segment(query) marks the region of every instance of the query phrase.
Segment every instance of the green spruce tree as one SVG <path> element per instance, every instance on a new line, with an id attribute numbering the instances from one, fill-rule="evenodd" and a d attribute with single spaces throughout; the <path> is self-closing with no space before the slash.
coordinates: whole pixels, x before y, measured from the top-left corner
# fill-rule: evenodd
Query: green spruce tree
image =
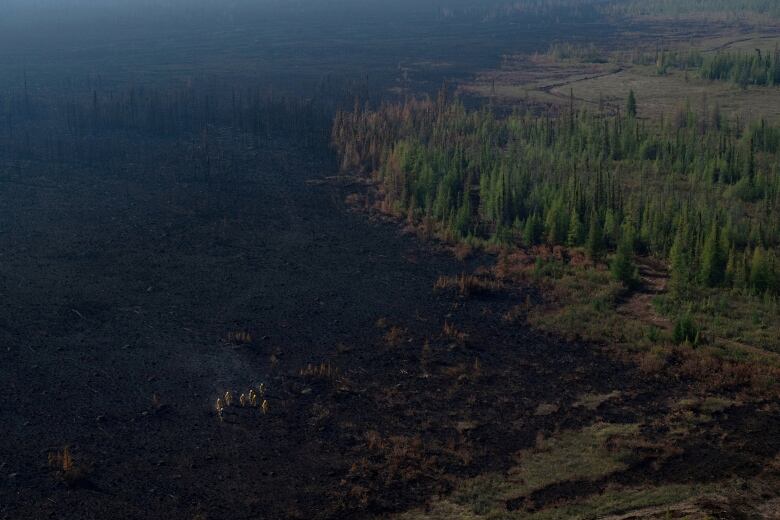
<path id="1" fill-rule="evenodd" d="M 541 239 L 540 222 L 539 216 L 535 213 L 528 217 L 525 223 L 523 234 L 523 240 L 526 246 L 530 247 L 539 244 Z"/>
<path id="2" fill-rule="evenodd" d="M 737 288 L 739 257 L 734 247 L 732 246 L 729 251 L 725 271 L 724 281 L 727 287 Z"/>
<path id="3" fill-rule="evenodd" d="M 597 216 L 595 214 L 590 217 L 590 223 L 586 245 L 586 249 L 588 257 L 592 262 L 596 263 L 602 258 L 604 251 L 604 241 L 602 231 L 602 226 Z"/>
<path id="4" fill-rule="evenodd" d="M 626 107 L 627 115 L 631 117 L 636 117 L 637 113 L 637 102 L 635 94 L 633 90 L 630 90 L 627 101 Z"/>
<path id="5" fill-rule="evenodd" d="M 611 264 L 611 273 L 615 279 L 623 283 L 626 287 L 631 288 L 635 287 L 638 283 L 638 272 L 633 260 L 633 237 L 627 234 L 621 239 Z"/>
<path id="6" fill-rule="evenodd" d="M 714 221 L 704 243 L 701 255 L 699 278 L 699 282 L 703 285 L 709 287 L 714 287 L 718 286 L 723 282 L 725 273 L 725 261 L 721 246 L 719 234 L 719 228 L 717 222 Z"/>
<path id="7" fill-rule="evenodd" d="M 687 300 L 690 296 L 692 274 L 691 263 L 691 258 L 687 243 L 686 233 L 681 229 L 685 222 L 681 222 L 670 252 L 670 273 L 669 290 L 671 295 L 678 300 Z"/>
<path id="8" fill-rule="evenodd" d="M 570 247 L 575 247 L 581 245 L 583 241 L 583 225 L 575 208 L 573 209 L 570 216 L 567 240 L 567 245 Z"/>
<path id="9" fill-rule="evenodd" d="M 771 264 L 767 254 L 763 247 L 759 246 L 755 248 L 751 262 L 750 275 L 750 284 L 752 289 L 758 294 L 762 294 L 771 288 L 773 282 Z"/>

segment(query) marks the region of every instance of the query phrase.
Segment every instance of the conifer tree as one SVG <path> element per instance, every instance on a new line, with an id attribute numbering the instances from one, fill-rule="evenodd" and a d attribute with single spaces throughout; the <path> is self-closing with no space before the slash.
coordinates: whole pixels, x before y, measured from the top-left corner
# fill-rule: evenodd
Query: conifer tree
<path id="1" fill-rule="evenodd" d="M 610 245 L 614 246 L 616 243 L 617 232 L 618 226 L 618 220 L 615 214 L 611 208 L 607 210 L 605 219 L 604 223 L 603 234 L 603 239 L 606 245 Z"/>
<path id="2" fill-rule="evenodd" d="M 524 243 L 529 246 L 537 245 L 540 241 L 540 224 L 538 215 L 535 213 L 528 217 L 525 224 L 523 234 Z"/>
<path id="3" fill-rule="evenodd" d="M 633 288 L 638 282 L 638 272 L 633 260 L 633 236 L 627 235 L 621 239 L 611 265 L 611 272 L 614 278 L 630 288 Z"/>
<path id="4" fill-rule="evenodd" d="M 575 247 L 581 245 L 583 240 L 583 225 L 575 208 L 571 212 L 567 240 L 567 245 L 570 247 Z"/>
<path id="5" fill-rule="evenodd" d="M 724 281 L 727 286 L 737 288 L 739 261 L 737 253 L 733 246 L 729 251 L 725 271 Z"/>
<path id="6" fill-rule="evenodd" d="M 725 271 L 725 263 L 721 249 L 718 224 L 714 221 L 704 243 L 700 261 L 701 267 L 699 274 L 699 282 L 703 285 L 709 287 L 715 287 L 723 282 Z"/>
<path id="7" fill-rule="evenodd" d="M 565 223 L 566 219 L 565 213 L 563 213 L 562 202 L 557 200 L 550 209 L 546 218 L 547 238 L 548 244 L 553 245 L 562 244 L 566 235 Z"/>
<path id="8" fill-rule="evenodd" d="M 679 300 L 685 300 L 690 296 L 691 274 L 691 259 L 687 243 L 686 233 L 682 232 L 682 227 L 680 227 L 675 237 L 670 253 L 670 273 L 669 290 L 673 297 Z"/>
<path id="9" fill-rule="evenodd" d="M 637 102 L 635 94 L 633 90 L 630 90 L 628 97 L 626 106 L 626 110 L 627 114 L 631 117 L 636 117 L 637 113 Z"/>
<path id="10" fill-rule="evenodd" d="M 595 263 L 599 261 L 603 256 L 604 244 L 602 232 L 602 226 L 595 214 L 590 217 L 590 223 L 586 245 L 587 254 L 590 260 Z"/>
<path id="11" fill-rule="evenodd" d="M 752 289 L 758 294 L 762 294 L 768 290 L 772 284 L 772 278 L 771 265 L 765 251 L 762 246 L 757 246 L 754 251 L 751 262 L 750 273 L 750 284 Z"/>

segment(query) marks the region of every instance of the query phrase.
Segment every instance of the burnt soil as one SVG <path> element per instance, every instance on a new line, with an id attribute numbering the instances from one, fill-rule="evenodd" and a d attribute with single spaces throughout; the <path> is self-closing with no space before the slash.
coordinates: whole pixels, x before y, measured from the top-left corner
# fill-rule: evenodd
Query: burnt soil
<path id="1" fill-rule="evenodd" d="M 331 173 L 300 150 L 280 145 L 266 165 L 227 187 L 169 181 L 150 174 L 121 177 L 92 174 L 31 178 L 3 178 L 0 194 L 0 519 L 87 518 L 243 519 L 266 518 L 363 518 L 406 509 L 453 488 L 458 479 L 509 468 L 517 451 L 534 445 L 536 437 L 601 421 L 636 422 L 662 417 L 687 388 L 687 382 L 645 375 L 592 346 L 561 341 L 504 321 L 506 311 L 536 295 L 517 289 L 465 299 L 452 292 L 431 290 L 439 275 L 454 275 L 493 261 L 489 256 L 458 263 L 450 254 L 400 233 L 397 225 L 373 221 L 344 207 L 344 188 L 305 182 Z M 780 422 L 747 406 L 693 435 L 682 452 L 655 465 L 646 456 L 634 469 L 616 476 L 618 483 L 704 481 L 761 472 L 761 462 L 777 454 Z M 213 405 L 226 390 L 245 392 L 262 382 L 267 385 L 268 412 L 231 406 L 219 420 Z M 573 496 L 597 492 L 609 482 L 562 484 L 508 504 L 511 510 L 530 500 L 535 508 Z M 617 391 L 622 395 L 592 410 L 570 406 L 581 394 Z M 67 475 L 49 465 L 49 455 L 69 445 L 75 467 Z M 229 341 L 237 331 L 251 334 L 249 343 Z M 443 334 L 445 322 L 458 330 Z"/>

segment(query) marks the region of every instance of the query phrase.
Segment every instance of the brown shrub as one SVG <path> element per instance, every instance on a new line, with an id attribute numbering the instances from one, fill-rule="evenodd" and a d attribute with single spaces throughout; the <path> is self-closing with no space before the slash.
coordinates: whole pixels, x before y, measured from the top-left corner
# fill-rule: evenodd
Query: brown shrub
<path id="1" fill-rule="evenodd" d="M 569 261 L 569 265 L 573 267 L 583 267 L 592 265 L 592 262 L 588 259 L 586 255 L 582 249 L 569 249 L 568 253 L 570 257 Z"/>
<path id="2" fill-rule="evenodd" d="M 48 461 L 49 467 L 57 471 L 59 477 L 69 485 L 76 485 L 86 480 L 89 472 L 88 468 L 84 465 L 77 464 L 72 454 L 69 446 L 65 446 L 63 450 L 48 454 Z"/>
<path id="3" fill-rule="evenodd" d="M 498 259 L 494 268 L 494 274 L 500 280 L 504 280 L 508 279 L 520 281 L 525 281 L 533 270 L 535 263 L 535 258 L 522 250 L 513 250 L 501 254 Z"/>
<path id="4" fill-rule="evenodd" d="M 438 291 L 456 289 L 460 295 L 467 298 L 474 295 L 483 294 L 489 294 L 497 292 L 504 288 L 503 283 L 497 280 L 486 278 L 488 277 L 466 274 L 462 274 L 455 277 L 440 276 L 434 284 L 434 291 Z"/>
<path id="5" fill-rule="evenodd" d="M 552 255 L 556 261 L 565 263 L 567 259 L 567 255 L 568 251 L 565 247 L 557 245 L 552 248 Z"/>
<path id="6" fill-rule="evenodd" d="M 473 250 L 472 246 L 464 242 L 460 242 L 455 245 L 453 249 L 453 253 L 457 260 L 462 261 L 468 258 L 473 254 Z"/>
<path id="7" fill-rule="evenodd" d="M 380 433 L 374 430 L 370 430 L 365 433 L 365 437 L 367 448 L 371 451 L 381 451 L 385 449 L 385 444 Z"/>
<path id="8" fill-rule="evenodd" d="M 67 445 L 63 450 L 54 453 L 50 453 L 48 459 L 50 467 L 55 468 L 66 473 L 72 471 L 75 466 L 69 447 Z"/>
<path id="9" fill-rule="evenodd" d="M 715 357 L 712 353 L 704 351 L 687 349 L 683 347 L 678 347 L 673 350 L 680 362 L 677 372 L 680 376 L 689 378 L 701 385 L 703 389 L 710 391 L 739 388 L 760 393 L 778 391 L 777 383 L 780 378 L 780 369 L 762 364 L 758 361 L 737 361 L 725 360 Z"/>
<path id="10" fill-rule="evenodd" d="M 323 362 L 319 364 L 308 364 L 298 372 L 301 377 L 315 379 L 325 379 L 329 380 L 334 379 L 338 376 L 339 370 L 329 362 Z"/>
<path id="11" fill-rule="evenodd" d="M 378 476 L 386 484 L 397 482 L 407 482 L 416 480 L 428 472 L 434 459 L 426 459 L 423 441 L 419 436 L 396 436 L 382 437 L 377 431 L 370 431 L 365 434 L 367 448 L 373 455 L 369 458 L 363 457 L 351 466 L 349 478 L 365 482 L 368 476 Z"/>
<path id="12" fill-rule="evenodd" d="M 442 374 L 447 377 L 455 380 L 459 382 L 476 381 L 482 376 L 482 367 L 478 358 L 475 358 L 473 363 L 462 362 L 455 365 L 446 367 L 442 369 Z"/>
<path id="13" fill-rule="evenodd" d="M 232 343 L 236 345 L 244 345 L 251 344 L 253 340 L 252 334 L 247 331 L 243 330 L 241 331 L 233 331 L 228 333 L 228 342 Z"/>
<path id="14" fill-rule="evenodd" d="M 362 196 L 357 193 L 352 193 L 347 195 L 345 199 L 345 203 L 349 206 L 354 208 L 358 208 L 365 205 L 368 199 L 364 200 Z"/>
<path id="15" fill-rule="evenodd" d="M 654 349 L 646 353 L 640 355 L 638 364 L 640 371 L 646 374 L 656 374 L 663 370 L 666 365 L 666 356 Z"/>
<path id="16" fill-rule="evenodd" d="M 403 342 L 406 331 L 400 327 L 394 326 L 389 329 L 384 338 L 387 345 L 393 347 L 400 346 Z"/>
<path id="17" fill-rule="evenodd" d="M 430 240 L 434 236 L 436 228 L 435 222 L 432 218 L 428 217 L 423 217 L 421 227 L 421 231 L 422 237 L 426 240 Z"/>
<path id="18" fill-rule="evenodd" d="M 443 336 L 450 339 L 457 341 L 459 343 L 465 343 L 465 342 L 469 335 L 464 332 L 459 330 L 452 324 L 445 320 L 442 331 Z"/>

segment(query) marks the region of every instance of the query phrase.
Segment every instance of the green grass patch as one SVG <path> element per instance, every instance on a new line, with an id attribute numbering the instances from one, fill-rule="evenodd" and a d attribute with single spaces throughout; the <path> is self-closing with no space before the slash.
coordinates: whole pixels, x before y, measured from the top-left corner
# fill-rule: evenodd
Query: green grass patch
<path id="1" fill-rule="evenodd" d="M 594 520 L 611 515 L 619 515 L 650 508 L 657 508 L 654 518 L 686 518 L 672 515 L 678 512 L 687 512 L 696 508 L 687 502 L 713 491 L 714 485 L 690 485 L 680 484 L 641 488 L 612 488 L 603 493 L 535 512 L 498 510 L 493 509 L 484 513 L 479 513 L 453 502 L 446 500 L 436 501 L 425 510 L 414 510 L 396 517 L 397 520 L 450 520 L 454 519 L 465 520 Z"/>
<path id="2" fill-rule="evenodd" d="M 617 515 L 647 508 L 660 508 L 657 518 L 664 518 L 667 513 L 670 518 L 680 518 L 671 516 L 674 509 L 672 506 L 701 495 L 712 490 L 711 486 L 699 485 L 667 485 L 658 487 L 640 488 L 614 489 L 597 496 L 591 496 L 584 500 L 531 514 L 520 513 L 513 516 L 494 517 L 497 518 L 539 520 L 592 520 L 603 518 L 608 515 Z M 663 511 L 664 506 L 668 507 L 667 512 Z"/>
<path id="3" fill-rule="evenodd" d="M 587 394 L 583 395 L 574 403 L 573 407 L 583 407 L 589 410 L 596 410 L 600 405 L 609 400 L 620 397 L 621 393 L 618 391 L 614 391 L 607 394 Z"/>
<path id="4" fill-rule="evenodd" d="M 598 423 L 579 431 L 569 431 L 548 439 L 540 439 L 535 447 L 516 454 L 517 465 L 505 474 L 487 474 L 462 482 L 450 497 L 435 501 L 426 512 L 414 511 L 398 517 L 406 520 L 428 518 L 432 519 L 443 518 L 525 518 L 517 513 L 506 512 L 506 500 L 524 496 L 558 482 L 585 480 L 594 480 L 627 468 L 626 460 L 631 456 L 631 450 L 620 443 L 608 447 L 612 439 L 629 439 L 637 435 L 639 426 L 635 424 L 620 424 Z"/>

